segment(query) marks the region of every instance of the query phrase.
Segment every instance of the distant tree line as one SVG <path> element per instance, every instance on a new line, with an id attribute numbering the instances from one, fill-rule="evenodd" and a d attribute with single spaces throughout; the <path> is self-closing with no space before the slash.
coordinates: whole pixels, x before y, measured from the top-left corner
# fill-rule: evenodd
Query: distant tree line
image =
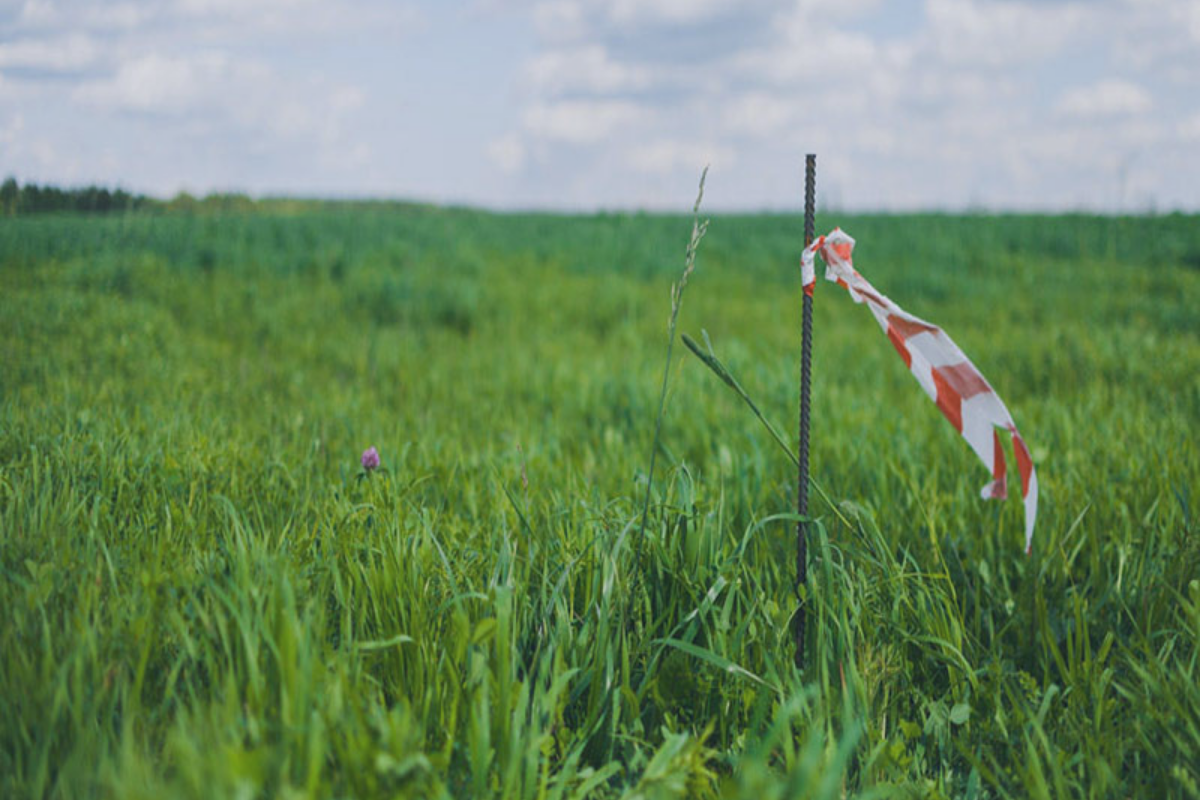
<path id="1" fill-rule="evenodd" d="M 15 178 L 9 177 L 0 186 L 0 214 L 5 216 L 57 212 L 94 213 L 102 214 L 135 211 L 157 206 L 158 201 L 140 194 L 132 194 L 122 189 L 111 190 L 105 187 L 89 186 L 78 188 L 64 189 L 48 185 L 40 186 L 34 183 L 19 185 Z"/>

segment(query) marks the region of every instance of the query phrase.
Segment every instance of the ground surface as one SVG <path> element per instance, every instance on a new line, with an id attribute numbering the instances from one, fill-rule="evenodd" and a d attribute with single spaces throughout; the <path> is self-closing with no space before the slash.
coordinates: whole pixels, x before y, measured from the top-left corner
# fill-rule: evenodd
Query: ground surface
<path id="1" fill-rule="evenodd" d="M 1200 452 L 1200 219 L 824 217 L 858 237 L 857 265 L 883 292 L 949 331 L 1007 401 L 1036 458 L 1043 498 L 1032 557 L 1023 556 L 1021 502 L 985 503 L 976 495 L 988 474 L 917 386 L 867 313 L 831 284 L 817 286 L 813 473 L 838 509 L 814 495 L 808 669 L 791 667 L 794 468 L 743 403 L 677 343 L 646 536 L 638 528 L 665 355 L 670 282 L 681 272 L 691 219 L 653 216 L 506 216 L 405 206 L 276 205 L 236 214 L 0 219 L 0 795 L 7 797 L 754 797 L 758 799 L 880 794 L 938 797 L 1200 796 Z M 799 332 L 796 217 L 715 217 L 684 298 L 678 329 L 711 344 L 768 417 L 794 438 Z M 362 478 L 358 455 L 376 445 L 384 468 Z"/>

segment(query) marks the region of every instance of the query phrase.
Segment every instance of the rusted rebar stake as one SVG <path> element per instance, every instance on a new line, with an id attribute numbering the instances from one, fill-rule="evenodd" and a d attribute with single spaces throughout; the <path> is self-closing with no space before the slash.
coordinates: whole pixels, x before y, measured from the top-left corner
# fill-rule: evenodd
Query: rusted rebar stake
<path id="1" fill-rule="evenodd" d="M 799 408 L 799 428 L 797 514 L 800 518 L 797 524 L 796 587 L 798 606 L 794 619 L 795 645 L 795 666 L 803 670 L 805 659 L 806 624 L 807 538 L 809 460 L 810 402 L 813 299 L 811 287 L 804 287 L 802 298 L 801 382 Z M 808 154 L 806 158 L 805 187 L 804 245 L 809 248 L 815 236 L 815 182 L 816 154 Z"/>

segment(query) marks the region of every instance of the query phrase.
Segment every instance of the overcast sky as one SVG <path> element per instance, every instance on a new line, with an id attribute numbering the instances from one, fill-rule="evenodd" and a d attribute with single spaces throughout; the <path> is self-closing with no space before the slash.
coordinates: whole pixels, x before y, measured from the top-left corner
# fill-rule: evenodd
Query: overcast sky
<path id="1" fill-rule="evenodd" d="M 359 0 L 0 0 L 0 175 L 67 185 L 101 183 L 159 195 L 231 190 L 262 194 L 397 197 L 508 208 L 686 208 L 702 166 L 712 163 L 706 204 L 713 209 L 793 209 L 801 204 L 803 154 L 818 152 L 820 204 L 844 209 L 1200 209 L 1200 0 L 607 0 L 464 0 L 458 2 Z"/>

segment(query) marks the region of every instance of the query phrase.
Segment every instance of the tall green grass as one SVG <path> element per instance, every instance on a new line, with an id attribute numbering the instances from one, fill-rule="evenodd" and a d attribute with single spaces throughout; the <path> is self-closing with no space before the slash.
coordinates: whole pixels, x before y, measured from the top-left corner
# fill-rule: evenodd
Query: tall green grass
<path id="1" fill-rule="evenodd" d="M 816 297 L 812 469 L 838 511 L 818 502 L 810 574 L 810 667 L 798 674 L 791 664 L 793 466 L 756 417 L 689 352 L 673 357 L 640 572 L 635 558 L 661 374 L 666 287 L 680 269 L 691 220 L 686 217 L 505 215 L 411 206 L 282 206 L 236 215 L 0 220 L 0 795 L 18 797 L 1030 797 L 1197 796 L 1200 792 L 1200 547 L 1194 519 L 1200 464 L 1194 439 L 1200 412 L 1200 227 L 1194 217 L 828 217 L 858 237 L 857 264 L 882 290 L 949 330 L 1007 400 L 1037 460 L 1043 497 L 1032 557 L 1022 555 L 1021 503 L 977 500 L 985 476 L 860 308 L 823 286 Z M 701 249 L 679 330 L 708 333 L 716 352 L 765 417 L 779 425 L 796 405 L 798 217 L 715 217 Z M 363 477 L 357 454 L 377 445 L 384 469 Z"/>

